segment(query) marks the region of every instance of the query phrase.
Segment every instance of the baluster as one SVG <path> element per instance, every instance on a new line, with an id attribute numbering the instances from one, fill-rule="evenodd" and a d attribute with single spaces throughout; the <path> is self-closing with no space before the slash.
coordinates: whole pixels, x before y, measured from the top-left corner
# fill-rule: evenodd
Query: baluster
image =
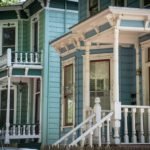
<path id="1" fill-rule="evenodd" d="M 93 131 L 91 131 L 89 135 L 90 136 L 89 141 L 91 148 L 93 145 Z"/>
<path id="2" fill-rule="evenodd" d="M 82 126 L 80 129 L 80 137 L 82 135 L 84 131 L 84 127 Z M 82 140 L 81 141 L 81 145 L 84 146 L 85 140 L 86 139 Z"/>
<path id="3" fill-rule="evenodd" d="M 35 53 L 35 63 L 38 63 L 38 53 Z"/>
<path id="4" fill-rule="evenodd" d="M 74 141 L 76 137 L 76 133 L 75 131 L 72 135 L 72 141 Z"/>
<path id="5" fill-rule="evenodd" d="M 30 63 L 33 63 L 33 53 L 30 53 Z"/>
<path id="6" fill-rule="evenodd" d="M 101 124 L 98 128 L 99 132 L 99 136 L 97 137 L 99 137 L 98 142 L 99 147 L 100 147 L 102 143 L 101 138 L 101 126 L 102 128 Z"/>
<path id="7" fill-rule="evenodd" d="M 140 110 L 140 131 L 141 143 L 144 143 L 145 142 L 144 137 L 144 131 L 143 124 L 144 122 L 143 117 L 144 109 L 142 107 Z"/>
<path id="8" fill-rule="evenodd" d="M 13 135 L 17 134 L 16 133 L 16 127 L 17 126 L 13 125 Z"/>
<path id="9" fill-rule="evenodd" d="M 18 53 L 16 51 L 15 56 L 15 63 L 18 63 Z"/>
<path id="10" fill-rule="evenodd" d="M 102 143 L 105 143 L 105 123 L 103 123 L 102 126 Z M 105 116 L 105 112 L 103 112 L 102 114 L 103 118 Z"/>
<path id="11" fill-rule="evenodd" d="M 17 130 L 19 137 L 20 135 L 20 133 L 21 127 L 22 126 L 18 125 Z"/>
<path id="12" fill-rule="evenodd" d="M 81 141 L 81 146 L 84 147 L 85 143 L 85 137 L 83 137 Z"/>
<path id="13" fill-rule="evenodd" d="M 24 62 L 23 61 L 23 53 L 21 51 L 20 56 L 20 63 Z"/>
<path id="14" fill-rule="evenodd" d="M 69 138 L 65 138 L 64 140 L 64 144 L 67 145 L 68 139 Z"/>
<path id="15" fill-rule="evenodd" d="M 35 135 L 35 125 L 33 125 L 32 128 L 32 134 Z"/>
<path id="16" fill-rule="evenodd" d="M 28 127 L 28 135 L 31 135 L 30 126 L 29 124 Z"/>
<path id="17" fill-rule="evenodd" d="M 25 53 L 25 63 L 28 63 L 28 53 Z"/>
<path id="18" fill-rule="evenodd" d="M 150 144 L 150 109 L 148 109 L 148 141 Z"/>
<path id="19" fill-rule="evenodd" d="M 23 125 L 23 135 L 26 135 L 26 125 Z"/>
<path id="20" fill-rule="evenodd" d="M 124 108 L 124 141 L 125 143 L 129 143 L 128 130 L 128 119 L 127 121 L 128 117 L 128 108 Z"/>
<path id="21" fill-rule="evenodd" d="M 110 127 L 109 129 L 110 125 L 109 127 L 109 121 L 111 120 L 107 119 L 107 145 L 111 144 L 110 143 Z"/>
<path id="22" fill-rule="evenodd" d="M 135 118 L 136 108 L 133 108 L 132 111 L 132 142 L 135 143 L 137 142 L 136 132 L 135 125 Z"/>

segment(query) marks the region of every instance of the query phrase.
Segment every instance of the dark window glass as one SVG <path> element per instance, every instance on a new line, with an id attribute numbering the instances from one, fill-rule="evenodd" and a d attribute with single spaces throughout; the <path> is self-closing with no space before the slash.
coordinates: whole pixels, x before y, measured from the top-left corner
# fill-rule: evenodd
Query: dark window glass
<path id="1" fill-rule="evenodd" d="M 115 6 L 122 6 L 120 7 L 124 6 L 124 0 L 115 0 Z"/>
<path id="2" fill-rule="evenodd" d="M 64 99 L 65 103 L 63 104 L 65 104 L 64 109 L 64 116 L 65 114 L 64 121 L 65 125 L 73 125 L 73 65 L 67 65 L 69 66 L 65 66 L 64 71 Z"/>
<path id="3" fill-rule="evenodd" d="M 40 79 L 37 79 L 36 84 L 36 92 L 40 92 Z"/>
<path id="4" fill-rule="evenodd" d="M 150 48 L 148 48 L 148 61 L 150 61 Z"/>
<path id="5" fill-rule="evenodd" d="M 150 6 L 150 0 L 144 0 L 144 7 L 149 6 Z"/>
<path id="6" fill-rule="evenodd" d="M 15 50 L 15 28 L 13 27 L 11 28 L 3 28 L 2 31 L 2 54 L 5 54 L 7 49 L 10 48 L 13 50 Z"/>
<path id="7" fill-rule="evenodd" d="M 97 13 L 98 11 L 98 0 L 89 0 L 89 10 L 90 16 L 91 16 Z"/>
<path id="8" fill-rule="evenodd" d="M 33 39 L 33 46 L 34 52 L 37 52 L 38 50 L 38 22 L 35 22 L 34 24 L 34 28 L 33 26 L 34 30 L 33 33 L 34 31 L 33 36 L 34 36 Z"/>

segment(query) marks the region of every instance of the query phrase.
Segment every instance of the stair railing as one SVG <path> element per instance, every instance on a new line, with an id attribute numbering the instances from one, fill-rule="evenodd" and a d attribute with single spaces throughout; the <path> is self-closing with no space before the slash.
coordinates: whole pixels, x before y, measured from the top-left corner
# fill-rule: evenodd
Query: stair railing
<path id="1" fill-rule="evenodd" d="M 92 148 L 93 144 L 93 134 L 96 129 L 98 129 L 99 134 L 98 137 L 98 143 L 100 147 L 101 145 L 101 131 L 102 125 L 106 120 L 107 126 L 107 144 L 110 144 L 110 130 L 109 132 L 110 124 L 110 120 L 113 114 L 113 112 L 111 112 L 102 119 L 90 128 L 79 137 L 70 144 L 70 146 L 76 145 L 81 141 L 82 144 L 84 145 L 86 137 L 89 135 L 89 143 Z"/>
<path id="2" fill-rule="evenodd" d="M 63 142 L 64 140 L 64 144 L 67 144 L 67 142 L 70 136 L 72 136 L 72 140 L 74 140 L 76 136 L 78 130 L 80 130 L 81 135 L 84 131 L 83 132 L 84 127 L 88 124 L 90 125 L 92 120 L 94 119 L 96 115 L 94 114 L 91 115 L 91 116 L 87 118 L 84 122 L 81 123 L 69 132 L 53 144 L 56 145 L 57 145 Z"/>

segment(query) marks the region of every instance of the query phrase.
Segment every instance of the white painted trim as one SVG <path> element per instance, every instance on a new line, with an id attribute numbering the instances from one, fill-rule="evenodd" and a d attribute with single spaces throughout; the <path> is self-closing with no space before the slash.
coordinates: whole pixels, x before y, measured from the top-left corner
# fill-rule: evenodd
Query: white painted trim
<path id="1" fill-rule="evenodd" d="M 62 69 L 62 78 L 61 82 L 62 80 L 62 83 L 61 92 L 62 90 L 61 95 L 61 111 L 62 109 L 61 114 L 61 129 L 65 128 L 74 127 L 75 125 L 75 107 L 76 109 L 75 104 L 76 106 L 75 101 L 75 57 L 72 57 L 72 58 L 62 61 L 62 67 L 61 65 Z M 73 66 L 73 101 L 74 105 L 73 116 L 73 125 L 71 126 L 65 126 L 64 123 L 64 67 L 72 64 Z"/>
<path id="2" fill-rule="evenodd" d="M 103 60 L 107 59 L 110 60 L 110 107 L 112 111 L 113 103 L 113 81 L 114 83 L 113 78 L 113 53 L 107 54 L 108 53 L 103 53 L 101 54 L 90 54 L 89 61 L 96 60 Z M 90 102 L 86 101 L 84 102 L 83 103 L 83 120 L 87 119 L 86 118 L 86 111 L 85 113 L 86 109 L 86 104 L 89 104 L 88 108 L 89 106 L 90 108 Z M 83 71 L 84 69 L 83 74 L 83 80 L 85 77 L 85 57 L 86 57 L 84 54 L 83 59 Z M 83 96 L 86 94 L 84 88 L 83 90 Z M 87 81 L 83 81 L 83 87 L 85 86 L 85 82 Z"/>
<path id="3" fill-rule="evenodd" d="M 150 46 L 150 42 L 149 44 L 147 40 L 146 42 L 143 42 L 141 46 L 142 50 L 142 79 L 143 95 L 143 105 L 150 105 L 149 102 L 150 96 L 149 91 L 150 91 L 149 87 L 150 89 L 149 84 L 149 77 L 150 79 L 149 74 L 149 69 L 150 65 L 149 67 L 150 64 L 147 62 L 148 58 L 148 49 Z"/>
<path id="4" fill-rule="evenodd" d="M 18 51 L 18 20 L 14 19 L 9 19 L 11 20 L 4 20 L 1 22 L 0 23 L 0 40 L 1 38 L 0 43 L 0 55 L 2 55 L 2 31 L 3 27 L 6 28 L 15 27 L 15 51 Z M 4 26 L 4 24 L 8 24 L 7 23 L 15 24 L 8 27 Z"/>
<path id="5" fill-rule="evenodd" d="M 34 47 L 33 43 L 34 39 L 33 40 L 34 36 L 34 32 L 33 34 L 34 28 L 33 30 L 34 26 L 34 22 L 35 24 L 37 21 L 38 25 L 38 42 L 37 40 L 38 44 L 38 47 L 37 52 L 39 52 L 39 24 L 40 26 L 39 19 L 40 21 L 39 16 L 40 12 L 39 12 L 35 14 L 30 18 L 30 52 L 33 52 L 33 45 Z M 34 19 L 35 19 L 35 20 L 34 21 Z"/>

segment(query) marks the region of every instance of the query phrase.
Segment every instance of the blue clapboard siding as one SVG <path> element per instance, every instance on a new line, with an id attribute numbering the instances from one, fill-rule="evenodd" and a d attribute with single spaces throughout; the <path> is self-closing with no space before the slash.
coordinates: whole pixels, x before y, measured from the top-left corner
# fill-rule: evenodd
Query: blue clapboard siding
<path id="1" fill-rule="evenodd" d="M 135 55 L 135 49 L 133 48 L 125 48 L 121 47 L 120 50 L 119 56 L 120 56 L 119 60 L 120 64 L 119 68 L 120 72 L 119 70 L 120 74 L 119 76 L 120 82 L 120 97 L 122 104 L 130 104 L 132 103 L 132 99 L 131 94 L 136 94 L 136 66 L 135 62 L 136 64 Z"/>
<path id="2" fill-rule="evenodd" d="M 47 128 L 46 143 L 54 143 L 58 138 L 59 140 L 60 134 L 61 113 L 60 92 L 61 87 L 60 84 L 60 79 L 61 74 L 60 69 L 60 58 L 58 53 L 56 53 L 56 50 L 50 46 L 48 47 L 48 42 L 64 34 L 68 29 L 70 27 L 78 21 L 78 13 L 71 11 L 50 10 L 46 10 L 46 14 L 45 20 L 46 18 L 46 23 L 45 28 L 46 36 L 45 49 L 46 55 L 45 53 L 45 57 L 48 57 L 48 60 L 45 60 L 45 67 L 49 69 L 45 70 L 45 76 L 46 78 L 44 83 L 47 84 L 47 93 L 45 93 L 45 97 L 47 100 Z M 49 49 L 46 51 L 46 47 L 47 48 Z"/>

